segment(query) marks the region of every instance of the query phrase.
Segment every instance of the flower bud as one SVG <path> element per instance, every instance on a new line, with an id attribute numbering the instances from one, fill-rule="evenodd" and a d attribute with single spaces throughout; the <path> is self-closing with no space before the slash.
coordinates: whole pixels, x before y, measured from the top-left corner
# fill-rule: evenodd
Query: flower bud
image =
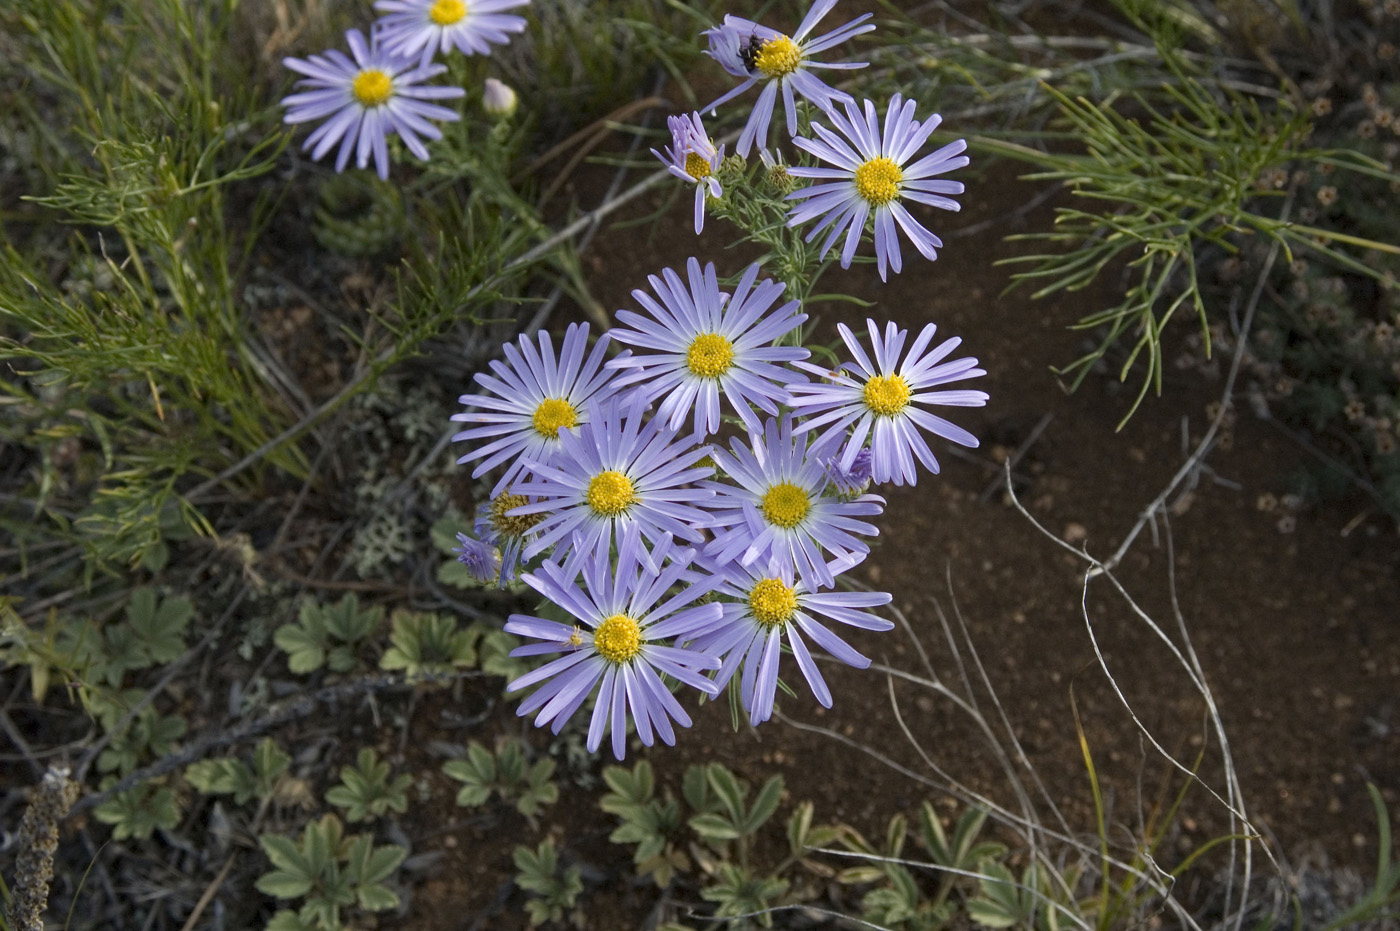
<path id="1" fill-rule="evenodd" d="M 508 85 L 494 78 L 487 78 L 484 85 L 483 100 L 483 107 L 488 114 L 496 118 L 505 119 L 513 115 L 517 107 L 518 99 L 516 92 Z"/>

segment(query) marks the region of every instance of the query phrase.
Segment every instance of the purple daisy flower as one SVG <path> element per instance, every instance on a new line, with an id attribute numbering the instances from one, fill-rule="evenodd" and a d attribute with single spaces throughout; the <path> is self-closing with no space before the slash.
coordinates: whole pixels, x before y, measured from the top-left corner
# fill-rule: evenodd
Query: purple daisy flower
<path id="1" fill-rule="evenodd" d="M 418 86 L 446 70 L 442 65 L 422 65 L 392 53 L 380 44 L 378 33 L 372 32 L 368 45 L 361 31 L 352 28 L 345 35 L 354 60 L 336 49 L 306 59 L 284 58 L 284 66 L 306 76 L 297 86 L 310 89 L 287 97 L 280 102 L 288 109 L 283 121 L 290 124 L 326 119 L 304 142 L 303 149 L 312 149 L 312 160 L 318 160 L 340 142 L 334 170 L 342 172 L 354 152 L 358 168 L 365 169 L 372 154 L 381 179 L 387 179 L 389 170 L 387 135 L 397 133 L 415 156 L 426 161 L 430 155 L 420 136 L 434 141 L 442 133 L 427 120 L 455 121 L 460 116 L 453 110 L 426 101 L 463 97 L 461 87 Z"/>
<path id="2" fill-rule="evenodd" d="M 560 448 L 560 434 L 587 421 L 587 403 L 607 397 L 617 387 L 609 383 L 613 373 L 602 368 L 608 335 L 601 336 L 585 361 L 589 325 L 573 323 L 567 328 L 560 354 L 556 359 L 549 333 L 542 331 L 538 334 L 538 349 L 528 335 L 521 335 L 517 345 L 504 345 L 507 364 L 494 360 L 489 364 L 495 377 L 479 372 L 474 379 L 494 395 L 461 395 L 459 402 L 475 409 L 451 416 L 453 421 L 486 425 L 457 432 L 452 440 L 491 440 L 457 459 L 459 463 L 482 458 L 472 473 L 474 478 L 509 460 L 508 468 L 492 490 L 493 497 L 504 493 L 528 460 L 549 463 Z"/>
<path id="3" fill-rule="evenodd" d="M 721 623 L 686 646 L 718 657 L 723 662 L 713 682 L 722 689 L 741 668 L 740 693 L 743 707 L 749 711 L 753 726 L 772 718 L 784 635 L 802 673 L 820 704 L 830 709 L 833 698 L 803 638 L 804 634 L 840 661 L 857 668 L 866 669 L 872 661 L 855 650 L 815 617 L 867 630 L 884 631 L 894 628 L 892 622 L 860 610 L 890 603 L 891 595 L 877 592 L 811 592 L 802 580 L 795 581 L 790 567 L 776 565 L 764 572 L 753 566 L 732 566 L 717 593 L 722 609 Z M 850 565 L 832 566 L 837 573 Z"/>
<path id="4" fill-rule="evenodd" d="M 483 582 L 496 582 L 501 576 L 501 556 L 496 547 L 490 542 L 473 538 L 464 533 L 456 534 L 459 547 L 454 548 L 458 561 L 464 565 L 474 578 Z"/>
<path id="5" fill-rule="evenodd" d="M 587 742 L 590 753 L 598 749 L 605 731 L 611 730 L 613 755 L 620 760 L 624 757 L 629 712 L 643 745 L 652 746 L 654 732 L 669 746 L 676 742 L 671 720 L 688 727 L 692 721 L 660 676 L 666 675 L 712 696 L 718 687 L 696 670 L 718 669 L 719 660 L 695 650 L 662 645 L 661 641 L 684 641 L 702 635 L 721 619 L 720 604 L 693 605 L 721 581 L 681 586 L 675 595 L 669 592 L 685 575 L 694 551 L 675 547 L 668 535 L 657 543 L 658 560 L 667 564 L 658 573 L 620 554 L 615 571 L 605 550 L 590 554 L 582 569 L 586 590 L 578 585 L 576 574 L 547 561 L 537 573 L 522 576 L 527 583 L 578 620 L 573 626 L 532 616 L 511 615 L 504 630 L 541 641 L 512 650 L 512 657 L 562 653 L 560 657 L 508 684 L 508 692 L 544 683 L 519 706 L 521 717 L 537 711 L 536 726 L 551 724 L 555 734 L 592 693 L 598 696 L 591 718 Z"/>
<path id="6" fill-rule="evenodd" d="M 714 529 L 714 538 L 703 553 L 707 564 L 722 570 L 732 562 L 794 568 L 810 591 L 834 585 L 833 565 L 848 567 L 862 560 L 870 548 L 854 534 L 874 536 L 879 530 L 857 517 L 879 515 L 883 510 L 883 498 L 866 494 L 849 501 L 824 493 L 829 484 L 823 460 L 831 450 L 818 445 L 809 450 L 804 436 L 794 436 L 790 415 L 780 421 L 767 420 L 763 434 L 755 437 L 752 450 L 738 437 L 731 441 L 732 454 L 716 447 L 712 453 L 719 471 L 738 484 L 705 483 L 717 493 L 710 508 L 715 514 L 704 526 Z M 823 549 L 834 557 L 830 564 L 822 554 Z"/>
<path id="7" fill-rule="evenodd" d="M 666 148 L 664 154 L 652 148 L 651 153 L 664 163 L 670 173 L 685 182 L 695 186 L 694 227 L 697 235 L 703 231 L 705 195 L 717 198 L 722 195 L 722 187 L 716 176 L 724 156 L 724 146 L 716 149 L 704 128 L 699 113 L 693 113 L 689 116 L 668 116 L 668 125 L 672 138 L 672 145 Z"/>
<path id="8" fill-rule="evenodd" d="M 854 363 L 832 373 L 801 362 L 797 365 L 824 376 L 826 382 L 792 384 L 794 412 L 807 418 L 793 432 L 803 433 L 825 426 L 817 445 L 840 441 L 850 426 L 855 427 L 837 464 L 843 470 L 852 468 L 870 436 L 870 473 L 875 481 L 916 484 L 915 457 L 935 474 L 940 470 L 936 459 L 920 433 L 919 428 L 971 449 L 979 445 L 972 433 L 924 410 L 919 405 L 984 407 L 989 395 L 979 390 L 929 391 L 937 386 L 986 374 L 974 357 L 941 362 L 961 344 L 961 338 L 950 338 L 925 354 L 937 328 L 927 323 L 901 360 L 907 332 L 889 321 L 882 340 L 873 320 L 866 320 L 873 346 L 874 363 L 848 327 L 838 323 L 838 331 L 853 357 Z"/>
<path id="9" fill-rule="evenodd" d="M 830 87 L 807 69 L 855 69 L 868 66 L 868 62 L 831 63 L 812 61 L 811 56 L 875 28 L 874 24 L 865 24 L 873 14 L 863 14 L 840 28 L 811 40 L 803 40 L 835 4 L 837 0 L 819 0 L 810 9 L 792 37 L 746 19 L 726 14 L 722 26 L 703 32 L 709 39 L 708 54 L 732 75 L 746 79 L 741 84 L 702 109 L 713 112 L 716 107 L 737 97 L 759 82 L 764 82 L 763 90 L 743 130 L 736 149 L 739 155 L 746 157 L 757 139 L 761 148 L 766 148 L 773 110 L 780 88 L 782 93 L 789 136 L 795 136 L 797 131 L 797 111 L 794 93 L 799 94 L 825 112 L 830 110 L 836 101 L 853 99 L 849 95 Z"/>
<path id="10" fill-rule="evenodd" d="M 763 430 L 751 404 L 776 417 L 779 404 L 788 404 L 791 371 L 779 366 L 809 357 L 806 348 L 771 345 L 807 320 L 795 299 L 770 312 L 786 286 L 766 278 L 755 286 L 760 267 L 756 262 L 745 271 L 732 296 L 721 292 L 713 263 L 707 263 L 703 271 L 694 256 L 687 261 L 689 288 L 670 268 L 647 278 L 660 302 L 641 289 L 631 292 L 651 317 L 619 309 L 617 319 L 631 328 L 614 328 L 609 333 L 620 342 L 656 352 L 611 360 L 606 367 L 628 371 L 617 379 L 619 389 L 633 385 L 649 402 L 664 396 L 656 415 L 674 430 L 680 430 L 689 412 L 694 411 L 694 430 L 702 437 L 717 431 L 721 424 L 719 399 L 722 393 L 751 433 Z"/>
<path id="11" fill-rule="evenodd" d="M 845 104 L 845 117 L 832 109 L 826 115 L 846 140 L 814 121 L 811 127 L 819 139 L 797 138 L 794 144 L 837 168 L 789 167 L 790 175 L 825 180 L 788 194 L 790 200 L 807 198 L 790 212 L 788 226 L 796 226 L 818 217 L 824 218 L 805 237 L 809 243 L 827 227 L 832 229 L 820 249 L 823 258 L 844 230 L 847 234 L 840 261 L 843 268 L 849 268 L 869 217 L 873 216 L 875 250 L 880 277 L 885 281 L 887 265 L 897 273 L 903 268 L 896 223 L 925 258 L 935 260 L 942 241 L 918 222 L 900 201 L 909 200 L 956 212 L 961 206 L 948 196 L 963 193 L 963 183 L 931 177 L 968 165 L 965 140 L 958 140 L 913 163 L 906 165 L 942 120 L 936 113 L 923 124 L 913 118 L 916 104 L 895 93 L 887 109 L 883 135 L 874 103 L 865 100 L 863 116 L 852 101 Z"/>
<path id="12" fill-rule="evenodd" d="M 499 584 L 503 587 L 516 578 L 524 544 L 534 535 L 536 527 L 543 518 L 541 514 L 515 515 L 511 513 L 515 509 L 531 503 L 531 499 L 523 495 L 502 493 L 479 505 L 473 528 L 480 540 L 499 549 Z"/>
<path id="13" fill-rule="evenodd" d="M 641 561 L 654 572 L 660 567 L 642 541 L 654 543 L 670 536 L 698 543 L 703 538 L 696 528 L 708 515 L 695 504 L 709 502 L 714 492 L 691 484 L 712 474 L 710 468 L 696 465 L 710 453 L 691 436 L 680 439 L 658 418 L 645 420 L 646 398 L 638 394 L 625 406 L 612 398 L 592 408 L 589 419 L 574 430 L 560 432 L 561 451 L 551 464 L 528 462 L 533 478 L 516 483 L 511 491 L 538 499 L 507 513 L 515 517 L 548 512 L 538 527 L 539 536 L 525 547 L 524 556 L 528 559 L 552 546 L 554 560 L 564 560 L 564 571 L 573 573 L 590 553 L 607 553 L 616 541 L 620 559 Z"/>
<path id="14" fill-rule="evenodd" d="M 373 7 L 389 15 L 382 16 L 376 26 L 383 31 L 383 42 L 396 53 L 408 57 L 421 54 L 421 62 L 426 65 L 439 50 L 445 53 L 454 47 L 466 55 L 490 53 L 492 44 L 507 44 L 511 34 L 523 32 L 527 24 L 524 18 L 514 15 L 503 15 L 503 11 L 527 5 L 530 0 L 376 0 Z"/>

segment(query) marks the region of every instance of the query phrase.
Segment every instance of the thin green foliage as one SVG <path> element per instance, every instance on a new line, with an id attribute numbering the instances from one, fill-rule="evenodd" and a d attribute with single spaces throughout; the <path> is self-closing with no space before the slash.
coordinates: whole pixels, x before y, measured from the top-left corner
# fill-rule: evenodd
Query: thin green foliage
<path id="1" fill-rule="evenodd" d="M 1013 284 L 1035 284 L 1034 297 L 1088 289 L 1105 271 L 1126 268 L 1127 284 L 1118 304 L 1084 315 L 1075 328 L 1097 331 L 1098 347 L 1061 370 L 1076 388 L 1110 349 L 1125 339 L 1131 344 L 1118 370 L 1121 380 L 1140 367 L 1140 387 L 1119 427 L 1134 414 L 1149 391 L 1161 392 L 1163 373 L 1163 332 L 1179 310 L 1193 312 L 1208 340 L 1210 320 L 1200 284 L 1199 255 L 1209 245 L 1234 254 L 1242 238 L 1257 237 L 1280 243 L 1287 253 L 1305 248 L 1358 272 L 1371 274 L 1354 255 L 1332 243 L 1394 251 L 1393 245 L 1293 224 L 1277 207 L 1294 160 L 1322 161 L 1362 175 L 1383 171 L 1382 166 L 1358 154 L 1304 148 L 1311 127 L 1307 116 L 1278 101 L 1267 105 L 1208 76 L 1199 62 L 1179 49 L 1170 23 L 1136 18 L 1135 23 L 1151 35 L 1161 60 L 1162 82 L 1154 92 L 1092 100 L 1045 85 L 1044 92 L 1057 103 L 1066 136 L 1084 152 L 1047 152 L 984 137 L 982 148 L 1042 167 L 1026 179 L 1061 184 L 1074 196 L 1093 202 L 1089 207 L 1060 207 L 1053 230 L 1010 237 L 1054 247 L 1054 251 L 1019 256 L 1006 261 L 1034 267 L 1013 276 Z"/>

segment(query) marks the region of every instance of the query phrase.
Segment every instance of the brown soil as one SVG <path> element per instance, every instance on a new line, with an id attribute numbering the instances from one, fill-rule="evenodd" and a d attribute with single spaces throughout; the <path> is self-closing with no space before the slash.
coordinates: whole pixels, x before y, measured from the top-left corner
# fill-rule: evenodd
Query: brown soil
<path id="1" fill-rule="evenodd" d="M 963 213 L 932 218 L 948 243 L 937 264 L 906 256 L 906 271 L 882 285 L 871 266 L 830 273 L 822 285 L 876 302 L 867 313 L 842 304 L 815 308 L 829 337 L 835 320 L 892 319 L 914 328 L 932 320 L 982 361 L 990 405 L 956 415 L 984 441 L 976 453 L 940 455 L 944 470 L 912 487 L 882 489 L 888 501 L 877 546 L 856 577 L 891 594 L 909 629 L 850 638 L 878 664 L 940 680 L 963 694 L 957 663 L 978 662 L 1026 759 L 1027 769 L 1045 785 L 1040 816 L 1090 838 L 1095 824 L 1090 782 L 1076 729 L 1076 715 L 1102 785 L 1112 840 L 1128 845 L 1187 779 L 1152 744 L 1199 772 L 1161 856 L 1168 869 L 1196 847 L 1233 829 L 1219 796 L 1228 791 L 1205 702 L 1173 650 L 1192 645 L 1224 725 L 1248 815 L 1278 858 L 1373 869 L 1376 833 L 1366 782 L 1375 782 L 1393 807 L 1400 795 L 1400 630 L 1396 624 L 1400 554 L 1394 526 L 1356 500 L 1308 506 L 1281 532 L 1282 510 L 1261 511 L 1259 496 L 1286 492 L 1286 477 L 1307 458 L 1285 433 L 1242 412 L 1226 447 L 1213 449 L 1194 488 L 1170 500 L 1169 514 L 1139 535 L 1115 573 L 1145 618 L 1102 577 L 1085 585 L 1086 561 L 1048 538 L 1032 523 L 1106 560 L 1183 463 L 1209 424 L 1206 406 L 1219 398 L 1224 380 L 1169 373 L 1163 398 L 1151 398 L 1120 433 L 1114 430 L 1130 399 L 1129 387 L 1095 374 L 1076 395 L 1065 394 L 1050 369 L 1083 351 L 1068 324 L 1109 297 L 1091 293 L 1037 302 L 1020 292 L 1003 296 L 1009 273 L 994 260 L 1017 253 L 1002 237 L 1050 223 L 1049 206 L 1022 217 L 1016 209 L 1031 192 L 1001 165 L 980 176 L 969 173 Z M 890 815 L 911 815 L 925 797 L 949 812 L 952 800 L 908 773 L 943 783 L 934 766 L 1003 805 L 1015 803 L 1006 773 L 970 717 L 933 691 L 879 671 L 827 666 L 836 706 L 826 712 L 804 691 L 779 703 L 783 718 L 757 730 L 732 728 L 723 701 L 706 706 L 675 748 L 630 749 L 627 763 L 648 758 L 673 794 L 687 765 L 720 760 L 755 787 L 776 773 L 784 777 L 788 804 L 811 799 L 819 821 L 845 822 L 878 839 Z M 511 927 L 522 920 L 509 888 L 511 848 L 549 834 L 586 870 L 588 927 L 639 927 L 662 914 L 658 890 L 630 882 L 627 852 L 605 841 L 613 820 L 595 808 L 601 790 L 568 786 L 538 833 L 511 811 L 442 833 L 435 816 L 408 829 L 417 844 L 448 853 L 440 872 L 419 891 L 404 927 Z M 698 243 L 684 228 L 681 204 L 656 227 L 604 233 L 585 258 L 603 306 L 626 307 L 645 276 L 697 254 L 734 273 L 745 259 L 725 248 L 732 231 L 714 220 Z M 1021 514 L 999 483 L 998 465 L 1049 418 L 1013 470 Z M 1002 746 L 1011 746 L 988 687 L 973 689 Z M 956 656 L 940 621 L 946 617 L 956 632 Z M 415 723 L 415 744 L 434 739 Z M 651 201 L 630 212 L 642 217 L 657 206 Z"/>
<path id="2" fill-rule="evenodd" d="M 1115 575 L 1142 611 L 1139 615 L 1106 578 L 1085 582 L 1086 560 L 1050 539 L 1033 523 L 1102 559 L 1112 554 L 1203 435 L 1223 380 L 1171 369 L 1163 397 L 1150 399 L 1120 433 L 1115 431 L 1133 387 L 1096 373 L 1076 395 L 1063 392 L 1051 370 L 1084 350 L 1069 324 L 1110 299 L 1106 291 L 1032 302 L 1023 291 L 1003 295 L 1010 271 L 993 263 L 1018 251 L 1004 236 L 1050 225 L 1050 206 L 1020 211 L 1031 192 L 1008 166 L 967 171 L 963 213 L 929 218 L 948 243 L 938 263 L 928 263 L 906 248 L 906 271 L 882 285 L 872 265 L 830 272 L 822 286 L 876 302 L 867 312 L 842 303 L 812 308 L 830 340 L 836 320 L 893 319 L 910 328 L 932 321 L 982 361 L 990 405 L 954 415 L 983 439 L 974 453 L 940 448 L 943 472 L 912 487 L 883 489 L 888 502 L 877 545 L 854 577 L 891 594 L 908 630 L 850 634 L 851 643 L 883 667 L 938 681 L 964 696 L 960 662 L 1000 747 L 1026 754 L 1014 775 L 1031 786 L 1041 820 L 1092 840 L 1096 814 L 1077 722 L 1104 793 L 1110 839 L 1126 851 L 1188 779 L 1162 752 L 1200 773 L 1157 857 L 1168 870 L 1204 843 L 1237 829 L 1214 794 L 1227 795 L 1221 749 L 1199 689 L 1177 655 L 1190 642 L 1223 722 L 1247 814 L 1279 860 L 1373 869 L 1376 834 L 1366 783 L 1376 783 L 1393 809 L 1400 797 L 1400 652 L 1400 551 L 1394 526 L 1359 499 L 1310 504 L 1297 515 L 1259 509 L 1260 495 L 1280 496 L 1308 456 L 1281 430 L 1242 411 L 1227 444 L 1212 450 L 1196 484 L 1136 539 Z M 592 929 L 648 927 L 699 897 L 682 885 L 669 903 L 650 883 L 633 882 L 629 850 L 608 842 L 614 819 L 597 809 L 603 758 L 560 771 L 561 798 L 534 826 L 509 808 L 457 809 L 438 745 L 522 734 L 543 752 L 550 737 L 517 720 L 491 680 L 474 680 L 459 690 L 348 705 L 276 735 L 326 777 L 353 758 L 317 759 L 316 742 L 337 733 L 346 747 L 377 742 L 399 772 L 425 774 L 399 827 L 415 858 L 406 915 L 379 917 L 381 928 L 524 928 L 523 896 L 513 886 L 512 850 L 550 836 L 585 877 L 580 923 Z M 785 779 L 784 819 L 794 803 L 811 800 L 819 822 L 841 822 L 878 839 L 892 814 L 913 815 L 924 798 L 953 813 L 946 774 L 1000 805 L 1015 806 L 1012 782 L 983 731 L 945 695 L 885 671 L 826 666 L 836 706 L 825 712 L 795 680 L 798 696 L 780 701 L 781 718 L 757 730 L 732 728 L 723 701 L 700 708 L 674 748 L 629 749 L 628 763 L 648 758 L 665 790 L 677 795 L 687 765 L 721 761 L 754 787 L 777 774 Z M 646 276 L 698 254 L 735 273 L 748 258 L 726 248 L 734 232 L 713 218 L 697 243 L 684 198 L 657 225 L 605 230 L 582 257 L 603 308 L 627 307 Z M 233 677 L 246 683 L 250 668 L 209 658 L 203 686 L 188 693 L 217 704 Z M 595 204 L 607 180 L 585 176 L 561 201 Z M 247 890 L 266 866 L 255 850 L 237 861 L 237 888 Z M 1002 460 L 1024 446 L 1012 477 L 1023 514 L 998 484 Z M 422 592 L 408 583 L 357 585 L 368 596 Z M 661 204 L 660 195 L 629 206 L 621 220 L 644 218 Z M 224 860 L 206 862 L 183 915 Z M 1205 886 L 1224 860 L 1207 856 L 1196 872 Z M 249 914 L 260 905 L 230 897 L 228 907 Z M 307 362 L 307 382 L 336 381 Z M 857 907 L 832 886 L 829 903 Z M 327 536 L 341 515 L 319 514 Z M 311 557 L 296 572 L 317 575 Z"/>

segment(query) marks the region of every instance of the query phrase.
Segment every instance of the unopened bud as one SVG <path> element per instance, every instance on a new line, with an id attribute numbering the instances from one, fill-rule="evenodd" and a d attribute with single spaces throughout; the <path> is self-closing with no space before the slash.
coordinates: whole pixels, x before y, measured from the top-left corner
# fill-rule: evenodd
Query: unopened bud
<path id="1" fill-rule="evenodd" d="M 516 92 L 508 85 L 494 78 L 487 78 L 484 85 L 483 100 L 483 107 L 489 115 L 499 118 L 508 118 L 515 112 L 518 101 Z"/>

